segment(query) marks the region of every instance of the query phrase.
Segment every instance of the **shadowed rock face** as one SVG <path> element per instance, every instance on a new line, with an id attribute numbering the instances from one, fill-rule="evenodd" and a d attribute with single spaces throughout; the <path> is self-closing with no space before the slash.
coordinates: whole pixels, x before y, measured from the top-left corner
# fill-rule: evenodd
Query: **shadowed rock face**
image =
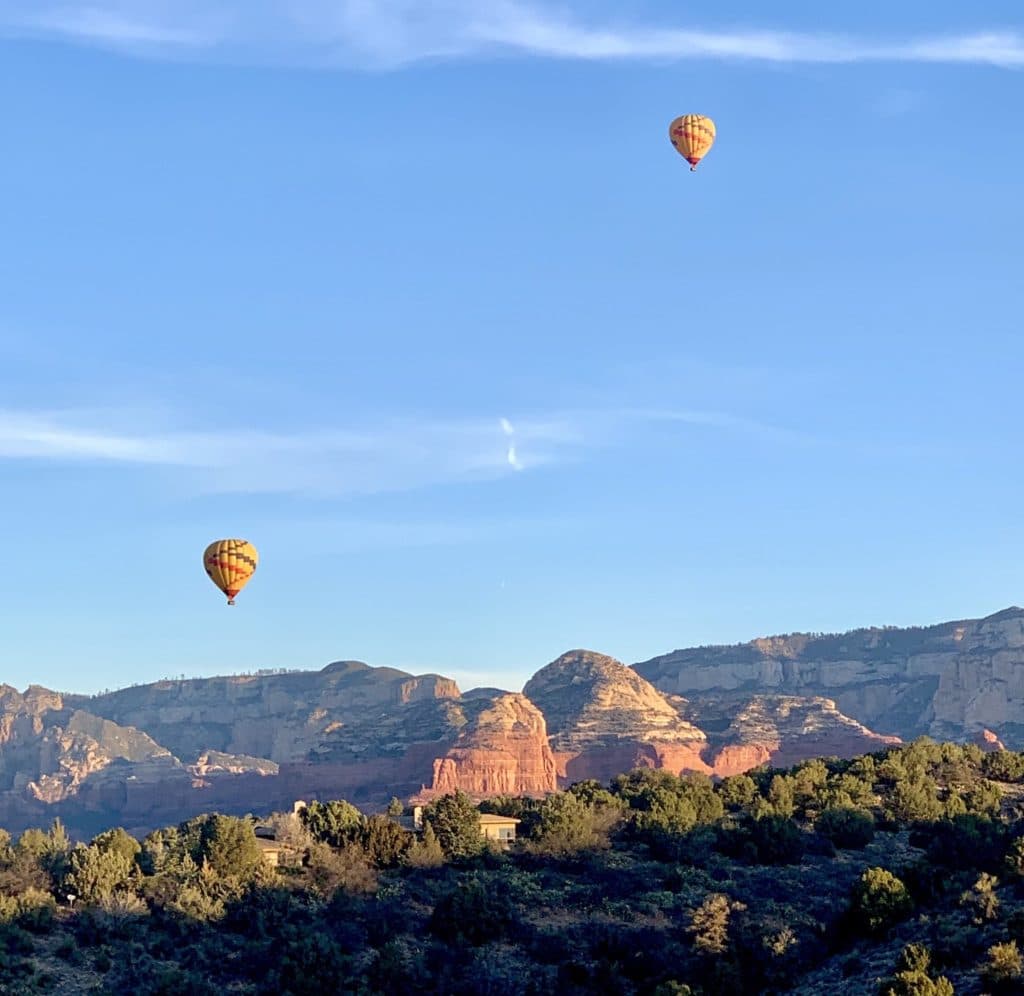
<path id="1" fill-rule="evenodd" d="M 414 676 L 390 669 L 345 662 L 319 672 L 159 683 L 94 697 L 63 696 L 41 689 L 0 688 L 0 823 L 15 832 L 60 816 L 72 831 L 88 835 L 116 823 L 138 833 L 209 810 L 240 813 L 291 807 L 296 798 L 348 798 L 368 808 L 382 807 L 393 796 L 434 795 L 459 788 L 479 797 L 499 793 L 543 795 L 557 787 L 543 716 L 525 697 L 496 690 L 477 690 L 464 698 L 453 681 L 436 675 Z"/>
<path id="2" fill-rule="evenodd" d="M 120 724 L 142 728 L 182 760 L 193 761 L 208 750 L 269 759 L 277 763 L 304 761 L 319 751 L 325 739 L 352 724 L 365 726 L 377 717 L 401 712 L 403 707 L 414 703 L 460 698 L 456 682 L 437 675 L 414 676 L 391 668 L 373 668 L 358 661 L 329 664 L 322 671 L 158 682 L 90 698 L 69 696 L 82 708 Z"/>
<path id="3" fill-rule="evenodd" d="M 872 729 L 908 740 L 925 733 L 939 739 L 969 739 L 987 727 L 1010 747 L 1024 746 L 1024 609 L 1010 608 L 987 618 L 947 623 L 924 628 L 874 628 L 827 636 L 800 634 L 754 640 L 744 645 L 681 650 L 634 665 L 636 671 L 663 692 L 685 695 L 695 702 L 708 695 L 738 703 L 744 695 L 769 694 L 831 698 L 841 712 Z"/>

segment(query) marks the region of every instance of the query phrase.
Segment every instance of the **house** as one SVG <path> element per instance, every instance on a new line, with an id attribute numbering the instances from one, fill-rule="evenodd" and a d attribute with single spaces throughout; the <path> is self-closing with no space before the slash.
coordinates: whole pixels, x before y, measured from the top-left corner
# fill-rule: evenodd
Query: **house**
<path id="1" fill-rule="evenodd" d="M 256 839 L 257 844 L 267 864 L 272 867 L 279 867 L 282 863 L 282 856 L 288 849 L 275 841 L 259 835 Z"/>
<path id="2" fill-rule="evenodd" d="M 256 842 L 265 860 L 270 867 L 295 866 L 301 858 L 294 845 L 278 839 L 275 828 L 264 824 L 259 824 L 254 827 Z"/>
<path id="3" fill-rule="evenodd" d="M 509 847 L 516 839 L 516 827 L 521 821 L 516 818 L 486 813 L 479 813 L 478 818 L 481 835 L 488 840 L 493 840 L 505 847 Z M 416 805 L 409 816 L 404 816 L 397 821 L 406 828 L 418 834 L 423 830 L 423 806 Z"/>
<path id="4" fill-rule="evenodd" d="M 494 840 L 506 847 L 510 846 L 516 839 L 516 828 L 520 821 L 516 818 L 486 813 L 481 813 L 478 818 L 482 836 L 488 840 Z"/>

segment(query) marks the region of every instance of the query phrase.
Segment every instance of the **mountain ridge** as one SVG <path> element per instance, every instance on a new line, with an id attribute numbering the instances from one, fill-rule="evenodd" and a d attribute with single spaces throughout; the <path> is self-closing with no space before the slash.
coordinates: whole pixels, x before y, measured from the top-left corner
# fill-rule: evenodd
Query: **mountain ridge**
<path id="1" fill-rule="evenodd" d="M 879 750 L 924 732 L 950 739 L 1013 747 L 1024 742 L 1024 610 L 1013 607 L 983 618 L 909 628 L 870 627 L 839 634 L 787 634 L 729 646 L 682 649 L 630 666 L 593 650 L 570 650 L 537 671 L 520 692 L 478 687 L 463 693 L 453 679 L 341 659 L 315 670 L 165 680 L 94 695 L 58 693 L 33 683 L 23 692 L 0 684 L 0 821 L 11 829 L 43 822 L 52 813 L 80 831 L 118 824 L 137 832 L 216 808 L 233 813 L 290 807 L 295 799 L 344 797 L 367 809 L 381 808 L 392 795 L 423 802 L 459 788 L 479 799 L 493 794 L 542 795 L 580 779 L 606 780 L 633 767 L 651 767 L 723 777 L 766 763 L 785 766 L 814 756 L 851 756 Z"/>

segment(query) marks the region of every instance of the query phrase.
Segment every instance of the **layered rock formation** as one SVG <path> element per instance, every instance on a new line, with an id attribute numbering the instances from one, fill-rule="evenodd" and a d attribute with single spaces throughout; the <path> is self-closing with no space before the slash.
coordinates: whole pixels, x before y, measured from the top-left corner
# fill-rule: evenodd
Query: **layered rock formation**
<path id="1" fill-rule="evenodd" d="M 1012 608 L 983 619 L 954 622 L 923 628 L 870 628 L 839 635 L 794 635 L 759 639 L 737 646 L 684 649 L 634 665 L 636 671 L 665 693 L 685 695 L 695 700 L 708 695 L 728 698 L 737 706 L 744 696 L 767 693 L 830 698 L 844 714 L 874 730 L 908 739 L 924 734 L 940 739 L 969 739 L 987 728 L 1010 747 L 1024 746 L 1024 609 Z"/>
<path id="2" fill-rule="evenodd" d="M 899 738 L 878 735 L 839 711 L 834 701 L 819 697 L 773 696 L 753 696 L 730 710 L 732 720 L 722 734 L 712 737 L 713 748 L 709 761 L 714 774 L 723 777 L 738 774 L 765 763 L 778 767 L 787 767 L 813 757 L 850 757 L 881 750 L 900 742 Z M 704 715 L 711 717 L 716 706 L 709 702 L 704 704 Z"/>
<path id="3" fill-rule="evenodd" d="M 191 762 L 207 751 L 269 759 L 278 763 L 307 760 L 321 749 L 323 739 L 352 724 L 365 726 L 377 717 L 392 715 L 410 704 L 460 698 L 456 682 L 438 675 L 415 676 L 390 668 L 373 668 L 361 662 L 341 661 L 317 671 L 157 682 L 93 697 L 68 697 L 68 702 L 122 725 L 143 729 L 178 757 Z"/>
<path id="4" fill-rule="evenodd" d="M 545 718 L 537 707 L 522 694 L 495 694 L 489 690 L 464 696 L 461 704 L 467 720 L 453 744 L 443 756 L 434 760 L 431 787 L 417 795 L 417 801 L 424 802 L 443 794 L 460 789 L 476 797 L 495 795 L 541 795 L 557 789 L 556 765 L 548 741 Z"/>
<path id="5" fill-rule="evenodd" d="M 94 697 L 63 696 L 35 687 L 23 694 L 0 686 L 0 823 L 15 831 L 59 815 L 72 830 L 87 834 L 114 822 L 138 833 L 209 810 L 240 813 L 290 807 L 299 798 L 347 798 L 368 808 L 386 804 L 392 795 L 432 797 L 459 788 L 478 797 L 500 793 L 543 795 L 557 785 L 543 717 L 523 696 L 485 689 L 462 697 L 454 681 L 435 675 L 417 676 L 345 661 L 319 671 L 158 683 Z"/>
<path id="6" fill-rule="evenodd" d="M 563 783 L 591 778 L 606 781 L 620 773 L 641 766 L 670 768 L 675 771 L 710 771 L 701 756 L 708 744 L 705 734 L 685 718 L 687 703 L 676 696 L 671 702 L 634 671 L 610 657 L 583 649 L 565 654 L 537 673 L 524 687 L 524 694 L 541 710 L 546 720 L 559 777 Z"/>
<path id="7" fill-rule="evenodd" d="M 900 739 L 879 736 L 840 712 L 833 701 L 822 697 L 764 696 L 696 696 L 690 699 L 660 692 L 633 669 L 611 658 L 588 651 L 570 651 L 540 671 L 524 688 L 524 693 L 537 704 L 546 717 L 561 784 L 592 777 L 603 781 L 636 767 L 664 768 L 675 773 L 700 773 L 725 777 L 767 763 L 785 767 L 815 756 L 850 756 L 883 749 Z"/>
<path id="8" fill-rule="evenodd" d="M 852 756 L 920 735 L 974 741 L 989 749 L 1024 747 L 1024 610 L 1012 609 L 984 619 L 911 630 L 869 629 L 838 636 L 766 637 L 741 646 L 681 650 L 631 667 L 583 649 L 564 654 L 533 676 L 520 695 L 490 688 L 461 693 L 454 681 L 439 675 L 416 675 L 345 660 L 314 671 L 161 682 L 97 696 L 60 695 L 35 685 L 23 693 L 0 684 L 0 824 L 15 832 L 59 816 L 81 836 L 118 824 L 138 833 L 206 811 L 237 813 L 290 809 L 295 799 L 346 798 L 368 810 L 384 806 L 392 796 L 426 801 L 459 788 L 477 798 L 495 794 L 540 795 L 579 779 L 606 780 L 640 765 L 726 777 L 765 763 L 783 766 L 821 755 Z"/>

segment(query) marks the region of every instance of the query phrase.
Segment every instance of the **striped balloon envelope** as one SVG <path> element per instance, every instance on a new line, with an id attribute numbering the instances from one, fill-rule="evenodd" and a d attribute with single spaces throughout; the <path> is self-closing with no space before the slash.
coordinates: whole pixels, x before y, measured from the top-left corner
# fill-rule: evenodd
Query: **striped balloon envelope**
<path id="1" fill-rule="evenodd" d="M 254 574 L 258 564 L 258 552 L 252 544 L 242 539 L 222 539 L 213 542 L 204 550 L 203 561 L 206 572 L 216 586 L 227 596 L 229 605 L 235 605 L 235 597 L 245 586 Z"/>
<path id="2" fill-rule="evenodd" d="M 669 126 L 669 138 L 676 149 L 691 165 L 691 171 L 695 171 L 698 163 L 707 153 L 715 141 L 716 127 L 712 119 L 703 115 L 689 114 L 675 118 Z"/>

